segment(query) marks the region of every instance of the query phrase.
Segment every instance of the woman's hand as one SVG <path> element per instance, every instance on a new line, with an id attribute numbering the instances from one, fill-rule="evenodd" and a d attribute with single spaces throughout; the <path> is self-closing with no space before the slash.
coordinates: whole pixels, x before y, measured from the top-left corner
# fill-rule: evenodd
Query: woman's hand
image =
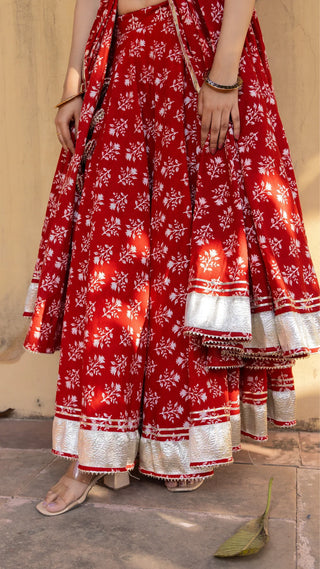
<path id="1" fill-rule="evenodd" d="M 86 44 L 100 4 L 100 0 L 76 0 L 75 6 L 73 31 L 71 48 L 66 76 L 63 88 L 63 100 L 80 92 L 81 88 L 83 63 Z M 82 100 L 80 96 L 59 108 L 55 121 L 58 137 L 61 144 L 64 149 L 74 153 L 75 149 L 71 129 L 75 128 L 75 132 L 77 135 L 78 126 L 82 104 Z"/>
<path id="2" fill-rule="evenodd" d="M 217 149 L 221 149 L 224 144 L 229 125 L 230 117 L 233 123 L 234 131 L 234 136 L 237 141 L 240 135 L 240 121 L 238 101 L 238 89 L 228 92 L 222 92 L 216 91 L 210 87 L 204 82 L 200 90 L 198 100 L 198 112 L 201 118 L 201 149 L 210 135 L 209 144 L 210 153 L 214 154 Z"/>
<path id="3" fill-rule="evenodd" d="M 240 60 L 256 0 L 224 0 L 224 5 L 222 25 L 211 68 L 209 72 L 209 79 L 221 85 L 233 85 L 239 72 Z M 212 153 L 223 146 L 231 117 L 233 123 L 235 140 L 240 137 L 240 122 L 238 100 L 238 89 L 227 92 L 220 92 L 211 88 L 204 82 L 199 92 L 198 111 L 201 118 L 201 146 L 203 147 L 209 134 L 210 138 L 209 146 Z"/>
<path id="4" fill-rule="evenodd" d="M 82 105 L 83 103 L 81 96 L 71 101 L 60 107 L 57 113 L 55 121 L 56 128 L 59 141 L 64 149 L 65 150 L 69 150 L 73 155 L 75 151 L 74 143 L 71 135 L 71 127 L 74 126 L 75 130 L 75 135 L 77 135 L 78 127 Z"/>

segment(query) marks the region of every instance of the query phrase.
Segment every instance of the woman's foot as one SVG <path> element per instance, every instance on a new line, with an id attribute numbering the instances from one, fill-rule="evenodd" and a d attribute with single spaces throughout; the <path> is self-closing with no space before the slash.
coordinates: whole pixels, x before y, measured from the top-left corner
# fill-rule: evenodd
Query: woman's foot
<path id="1" fill-rule="evenodd" d="M 172 492 L 182 492 L 193 491 L 199 488 L 203 483 L 203 479 L 195 478 L 190 478 L 188 479 L 181 479 L 172 481 L 172 480 L 165 481 L 165 485 L 167 489 L 168 490 Z"/>
<path id="2" fill-rule="evenodd" d="M 44 515 L 51 516 L 61 514 L 68 511 L 78 505 L 82 504 L 86 499 L 89 492 L 99 479 L 103 477 L 103 473 L 97 475 L 91 473 L 87 473 L 79 470 L 77 461 L 73 461 L 70 465 L 65 475 L 63 475 L 56 485 L 50 489 L 44 501 L 36 506 L 37 510 Z"/>

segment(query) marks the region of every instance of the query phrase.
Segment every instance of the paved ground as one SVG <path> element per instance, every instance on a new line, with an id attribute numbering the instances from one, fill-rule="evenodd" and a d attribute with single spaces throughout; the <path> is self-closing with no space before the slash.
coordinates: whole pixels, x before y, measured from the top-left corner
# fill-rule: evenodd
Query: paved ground
<path id="1" fill-rule="evenodd" d="M 318 433 L 283 431 L 271 431 L 269 443 L 261 445 L 244 441 L 242 452 L 238 453 L 234 465 L 217 469 L 215 477 L 207 482 L 196 492 L 187 494 L 170 494 L 161 484 L 142 477 L 138 480 L 132 479 L 131 486 L 116 492 L 97 485 L 83 506 L 57 518 L 44 518 L 33 507 L 65 470 L 65 462 L 49 453 L 51 421 L 40 421 L 0 419 L 0 569 L 170 569 L 228 569 L 232 567 L 250 569 L 319 569 L 319 548 L 320 438 Z M 246 521 L 263 513 L 266 502 L 268 479 L 274 476 L 270 521 L 270 542 L 258 555 L 247 558 L 224 560 L 213 558 L 213 553 L 221 543 Z"/>

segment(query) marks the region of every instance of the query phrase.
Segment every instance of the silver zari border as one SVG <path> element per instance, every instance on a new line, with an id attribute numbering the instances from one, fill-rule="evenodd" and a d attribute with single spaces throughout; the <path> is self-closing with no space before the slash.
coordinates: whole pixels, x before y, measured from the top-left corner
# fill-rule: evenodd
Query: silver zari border
<path id="1" fill-rule="evenodd" d="M 189 438 L 176 441 L 160 441 L 146 438 L 142 436 L 140 443 L 139 458 L 139 466 L 142 471 L 148 473 L 157 473 L 164 476 L 194 475 L 212 471 L 212 464 L 222 462 L 220 463 L 232 462 L 231 422 L 227 421 L 226 422 L 203 426 L 190 427 Z M 193 464 L 210 463 L 210 466 L 189 466 Z"/>
<path id="2" fill-rule="evenodd" d="M 232 415 L 230 417 L 231 430 L 232 444 L 232 448 L 235 449 L 239 449 L 241 446 L 241 422 L 240 411 L 238 414 Z"/>
<path id="3" fill-rule="evenodd" d="M 267 404 L 255 405 L 248 403 L 244 403 L 240 402 L 241 416 L 241 429 L 242 433 L 261 439 L 268 439 L 267 418 Z"/>
<path id="4" fill-rule="evenodd" d="M 275 348 L 280 347 L 279 339 L 277 334 L 275 316 L 273 311 L 267 311 L 260 312 L 251 314 L 252 330 L 252 339 L 246 343 L 246 348 L 251 349 L 262 349 Z"/>
<path id="5" fill-rule="evenodd" d="M 24 312 L 28 314 L 33 314 L 37 297 L 38 292 L 39 284 L 38 282 L 31 282 L 28 288 L 27 294 L 25 302 Z"/>
<path id="6" fill-rule="evenodd" d="M 251 334 L 251 321 L 250 302 L 248 297 L 232 296 L 212 296 L 203 294 L 196 292 L 192 292 L 187 295 L 185 318 L 185 326 L 194 328 L 205 329 L 209 331 L 236 332 L 243 334 Z"/>
<path id="7" fill-rule="evenodd" d="M 268 418 L 276 422 L 283 423 L 291 423 L 295 422 L 296 400 L 296 395 L 294 390 L 276 391 L 272 390 L 268 390 Z"/>
<path id="8" fill-rule="evenodd" d="M 249 297 L 239 296 L 211 296 L 196 292 L 190 292 L 187 297 L 185 316 L 185 326 L 211 332 L 236 333 L 244 335 L 251 334 L 253 338 L 245 344 L 246 349 L 257 349 L 263 350 L 272 348 L 281 349 L 285 354 L 303 349 L 316 351 L 320 346 L 320 312 L 303 313 L 290 311 L 275 315 L 272 310 L 251 313 Z"/>
<path id="9" fill-rule="evenodd" d="M 55 417 L 53 424 L 53 450 L 61 455 L 73 456 L 78 457 L 79 463 L 83 467 L 102 470 L 119 469 L 124 469 L 134 464 L 137 454 L 140 437 L 138 431 L 126 431 L 128 432 L 89 430 L 80 428 L 80 422 Z"/>
<path id="10" fill-rule="evenodd" d="M 267 439 L 267 416 L 272 420 L 283 423 L 290 423 L 294 421 L 295 403 L 295 392 L 290 390 L 279 392 L 269 391 L 268 404 L 255 405 L 248 403 L 241 403 L 241 414 L 231 415 L 230 420 L 207 425 L 190 426 L 189 437 L 182 437 L 178 440 L 159 440 L 148 438 L 142 435 L 141 439 L 138 431 L 111 431 L 80 429 L 81 422 L 55 417 L 53 425 L 53 450 L 59 455 L 78 457 L 80 465 L 91 470 L 102 470 L 124 469 L 133 465 L 139 449 L 139 466 L 142 472 L 155 477 L 164 477 L 193 476 L 212 472 L 212 466 L 232 462 L 232 450 L 240 449 L 240 432 L 261 440 Z"/>
<path id="11" fill-rule="evenodd" d="M 315 349 L 319 348 L 320 344 L 320 312 L 303 313 L 291 312 L 286 312 L 275 316 L 275 321 L 278 335 L 282 350 L 287 352 L 304 347 Z"/>
<path id="12" fill-rule="evenodd" d="M 225 421 L 220 423 L 216 423 L 211 425 L 191 426 L 189 431 L 190 447 L 190 463 L 211 462 L 218 462 L 232 459 L 232 440 L 231 425 L 230 421 Z"/>

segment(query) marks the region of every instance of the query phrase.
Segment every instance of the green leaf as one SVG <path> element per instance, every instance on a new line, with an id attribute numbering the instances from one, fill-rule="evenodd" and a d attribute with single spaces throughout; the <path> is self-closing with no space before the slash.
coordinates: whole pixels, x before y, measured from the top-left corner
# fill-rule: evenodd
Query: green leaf
<path id="1" fill-rule="evenodd" d="M 266 508 L 263 514 L 257 518 L 245 524 L 232 536 L 223 543 L 215 553 L 214 556 L 223 558 L 227 557 L 246 556 L 254 554 L 260 551 L 269 540 L 268 525 L 268 519 L 271 497 L 271 490 L 273 478 L 269 479 L 268 498 Z"/>

